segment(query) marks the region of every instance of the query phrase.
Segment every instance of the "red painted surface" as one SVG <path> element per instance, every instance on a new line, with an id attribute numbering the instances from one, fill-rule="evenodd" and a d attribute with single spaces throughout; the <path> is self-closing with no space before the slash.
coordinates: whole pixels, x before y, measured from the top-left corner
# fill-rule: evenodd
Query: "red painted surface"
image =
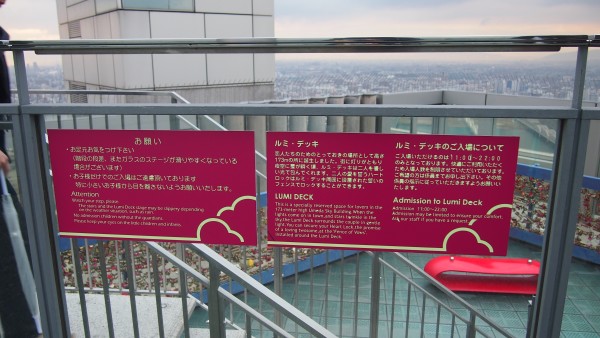
<path id="1" fill-rule="evenodd" d="M 230 244 L 257 245 L 256 220 L 254 146 L 253 132 L 138 130 L 63 130 L 48 130 L 50 153 L 60 235 L 66 237 L 83 237 L 195 242 L 210 244 Z"/>
<path id="2" fill-rule="evenodd" d="M 539 261 L 522 258 L 500 258 L 478 257 L 444 256 L 439 256 L 430 260 L 424 268 L 426 272 L 452 291 L 478 292 L 522 294 L 535 294 L 537 289 L 537 283 L 540 267 Z"/>
<path id="3" fill-rule="evenodd" d="M 512 208 L 519 138 L 513 137 L 481 136 L 345 133 L 288 132 L 267 132 L 268 245 L 279 246 L 314 247 L 502 256 L 506 255 Z"/>

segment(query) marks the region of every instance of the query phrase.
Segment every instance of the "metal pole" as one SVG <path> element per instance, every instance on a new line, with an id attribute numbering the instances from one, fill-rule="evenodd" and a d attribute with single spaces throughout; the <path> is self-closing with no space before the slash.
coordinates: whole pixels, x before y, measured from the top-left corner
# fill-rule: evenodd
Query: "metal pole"
<path id="1" fill-rule="evenodd" d="M 221 298 L 220 299 L 218 289 L 220 285 L 220 271 L 213 263 L 209 267 L 209 276 L 210 280 L 208 302 L 209 320 L 210 334 L 210 338 L 225 338 L 224 313 L 224 309 Z"/>
<path id="2" fill-rule="evenodd" d="M 159 337 L 164 338 L 165 337 L 163 317 L 162 309 L 161 296 L 159 277 L 158 260 L 156 252 L 152 252 L 151 256 L 152 260 L 152 271 L 154 282 L 154 288 L 156 303 L 157 315 L 157 319 L 159 327 Z M 148 267 L 149 272 L 151 267 Z"/>
<path id="3" fill-rule="evenodd" d="M 62 271 L 53 229 L 48 187 L 48 174 L 43 167 L 42 148 L 44 141 L 43 134 L 45 130 L 42 119 L 37 116 L 22 114 L 22 107 L 30 104 L 29 93 L 24 55 L 22 51 L 13 51 L 17 89 L 19 97 L 19 118 L 13 119 L 15 144 L 15 157 L 18 164 L 17 169 L 22 203 L 24 208 L 29 238 L 29 244 L 32 257 L 32 268 L 35 278 L 44 336 L 53 337 L 61 337 L 70 336 L 65 296 L 62 284 L 63 280 Z"/>
<path id="4" fill-rule="evenodd" d="M 282 282 L 283 270 L 283 256 L 281 247 L 274 247 L 272 253 L 273 251 L 274 267 L 274 274 L 273 278 L 274 282 L 274 293 L 283 298 L 283 291 L 282 287 L 283 281 Z M 281 327 L 282 325 L 282 317 L 280 311 L 275 310 L 274 316 L 274 320 L 275 324 Z M 274 336 L 277 337 L 277 335 Z"/>
<path id="5" fill-rule="evenodd" d="M 558 134 L 559 148 L 556 153 L 553 171 L 552 191 L 550 200 L 551 208 L 548 215 L 548 224 L 543 244 L 541 265 L 538 286 L 538 296 L 534 308 L 531 337 L 551 337 L 558 338 L 560 334 L 572 255 L 574 235 L 576 231 L 587 139 L 589 132 L 589 120 L 581 120 L 582 112 L 581 108 L 588 50 L 587 47 L 579 47 L 577 59 L 574 94 L 572 104 L 572 108 L 580 110 L 577 119 L 561 120 Z"/>
<path id="6" fill-rule="evenodd" d="M 379 316 L 380 294 L 380 282 L 381 272 L 380 253 L 376 252 L 373 255 L 373 260 L 371 278 L 371 291 L 370 324 L 370 337 L 378 337 Z"/>
<path id="7" fill-rule="evenodd" d="M 73 254 L 73 261 L 78 292 L 79 297 L 82 320 L 83 324 L 84 334 L 86 338 L 90 338 L 91 336 L 89 324 L 89 320 L 86 301 L 85 296 L 85 285 L 83 281 L 83 270 L 81 265 L 80 248 L 77 239 L 71 239 L 71 245 L 73 248 L 72 252 Z M 91 282 L 89 287 L 92 288 Z"/>
<path id="8" fill-rule="evenodd" d="M 132 253 L 132 247 L 130 241 L 124 241 L 123 246 L 126 264 L 127 276 L 127 283 L 129 296 L 130 300 L 130 304 L 132 319 L 133 333 L 134 337 L 139 338 L 140 336 L 138 316 L 137 310 L 136 297 L 136 278 L 135 271 L 133 266 Z"/>
<path id="9" fill-rule="evenodd" d="M 467 330 L 466 337 L 469 338 L 475 338 L 476 336 L 476 327 L 475 320 L 476 322 L 476 317 L 475 313 L 471 312 L 470 319 L 467 325 Z"/>
<path id="10" fill-rule="evenodd" d="M 106 312 L 108 331 L 110 338 L 115 338 L 114 328 L 110 298 L 109 282 L 108 280 L 106 264 L 105 247 L 105 242 L 101 240 L 97 244 L 99 252 L 100 264 L 102 282 L 104 298 Z M 118 250 L 117 255 L 118 257 Z"/>

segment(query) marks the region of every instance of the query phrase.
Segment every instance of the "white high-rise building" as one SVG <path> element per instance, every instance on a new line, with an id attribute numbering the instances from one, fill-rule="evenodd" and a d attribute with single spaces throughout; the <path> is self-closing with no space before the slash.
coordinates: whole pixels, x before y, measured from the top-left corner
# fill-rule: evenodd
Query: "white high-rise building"
<path id="1" fill-rule="evenodd" d="M 148 55 L 63 55 L 64 78 L 69 88 L 93 90 L 104 89 L 175 90 L 191 102 L 237 102 L 273 99 L 273 84 L 275 76 L 275 62 L 273 54 L 195 54 L 175 55 L 156 54 Z M 274 0 L 57 0 L 58 14 L 61 39 L 218 38 L 274 37 Z"/>

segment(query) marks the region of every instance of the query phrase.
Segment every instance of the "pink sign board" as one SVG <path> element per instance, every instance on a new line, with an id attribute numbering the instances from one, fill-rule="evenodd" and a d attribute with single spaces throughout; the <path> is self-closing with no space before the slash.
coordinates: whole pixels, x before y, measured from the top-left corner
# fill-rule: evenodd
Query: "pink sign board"
<path id="1" fill-rule="evenodd" d="M 257 245 L 254 141 L 253 132 L 137 130 L 63 130 L 47 130 L 60 236 L 69 237 L 90 237 L 94 238 L 197 242 L 212 244 Z"/>
<path id="2" fill-rule="evenodd" d="M 489 255 L 506 255 L 508 242 L 519 141 L 517 137 L 431 135 L 288 132 L 269 132 L 267 136 L 268 182 L 268 244 L 275 246 L 310 247 Z"/>

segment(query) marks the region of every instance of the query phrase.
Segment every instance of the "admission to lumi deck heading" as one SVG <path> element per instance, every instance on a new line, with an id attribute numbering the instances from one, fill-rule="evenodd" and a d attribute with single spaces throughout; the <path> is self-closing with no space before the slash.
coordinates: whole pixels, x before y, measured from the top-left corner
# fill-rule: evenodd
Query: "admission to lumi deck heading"
<path id="1" fill-rule="evenodd" d="M 444 198 L 440 199 L 432 198 L 434 199 L 424 198 L 412 198 L 398 197 L 394 197 L 393 203 L 419 204 L 423 204 L 440 205 L 438 204 L 447 205 L 462 205 L 481 206 L 483 205 L 483 201 L 479 199 L 475 200 L 464 199 L 446 199 Z"/>

